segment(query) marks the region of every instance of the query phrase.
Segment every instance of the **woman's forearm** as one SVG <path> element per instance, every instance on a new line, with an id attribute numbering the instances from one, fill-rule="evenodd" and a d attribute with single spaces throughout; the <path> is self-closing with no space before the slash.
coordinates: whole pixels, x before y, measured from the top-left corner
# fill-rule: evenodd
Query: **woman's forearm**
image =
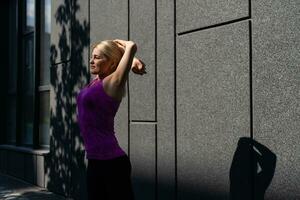
<path id="1" fill-rule="evenodd" d="M 136 57 L 134 57 L 132 61 L 131 69 L 135 66 L 132 64 L 136 61 L 135 60 L 139 59 Z M 124 54 L 125 50 L 124 49 L 120 49 L 122 50 L 122 54 Z"/>
<path id="2" fill-rule="evenodd" d="M 134 57 L 132 61 L 131 70 L 134 66 L 133 64 L 135 60 L 139 60 L 138 59 L 137 57 Z M 120 51 L 122 51 L 123 56 L 125 52 L 125 48 L 120 48 Z"/>
<path id="3" fill-rule="evenodd" d="M 120 85 L 125 84 L 127 76 L 132 66 L 132 62 L 134 57 L 134 55 L 136 51 L 136 47 L 133 45 L 130 45 L 126 46 L 124 53 L 119 63 L 115 72 L 115 79 Z"/>

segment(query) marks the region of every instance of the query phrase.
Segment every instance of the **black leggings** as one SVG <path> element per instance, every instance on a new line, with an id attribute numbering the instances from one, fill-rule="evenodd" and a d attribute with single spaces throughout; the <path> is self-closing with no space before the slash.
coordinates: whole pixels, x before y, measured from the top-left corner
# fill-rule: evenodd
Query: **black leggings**
<path id="1" fill-rule="evenodd" d="M 134 196 L 131 181 L 131 164 L 129 159 L 127 155 L 119 157 L 109 160 L 98 160 L 90 159 L 88 160 L 87 175 L 87 184 L 88 200 L 120 200 L 118 199 L 127 200 L 134 200 Z"/>

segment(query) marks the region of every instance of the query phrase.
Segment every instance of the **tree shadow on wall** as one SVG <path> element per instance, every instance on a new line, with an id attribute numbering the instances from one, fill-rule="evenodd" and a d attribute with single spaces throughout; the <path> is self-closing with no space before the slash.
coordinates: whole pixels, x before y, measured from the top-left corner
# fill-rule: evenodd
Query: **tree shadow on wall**
<path id="1" fill-rule="evenodd" d="M 238 143 L 238 146 L 234 155 L 230 171 L 230 200 L 263 200 L 266 191 L 274 175 L 276 164 L 276 155 L 272 152 L 266 147 L 256 141 L 246 137 L 241 137 Z"/>
<path id="2" fill-rule="evenodd" d="M 80 136 L 79 128 L 77 124 L 76 113 L 76 96 L 79 89 L 90 79 L 86 62 L 84 58 L 84 51 L 87 51 L 90 43 L 89 36 L 90 25 L 88 21 L 84 20 L 81 22 L 76 18 L 76 14 L 81 8 L 76 0 L 64 0 L 55 12 L 55 22 L 60 32 L 51 34 L 60 34 L 56 44 L 52 44 L 50 49 L 51 53 L 50 59 L 51 63 L 51 93 L 50 100 L 51 104 L 50 135 L 50 153 L 46 158 L 45 163 L 46 185 L 49 190 L 59 194 L 77 199 L 85 199 L 82 195 L 86 194 L 85 190 L 85 171 L 86 167 L 84 161 L 84 151 L 82 147 L 83 142 Z"/>

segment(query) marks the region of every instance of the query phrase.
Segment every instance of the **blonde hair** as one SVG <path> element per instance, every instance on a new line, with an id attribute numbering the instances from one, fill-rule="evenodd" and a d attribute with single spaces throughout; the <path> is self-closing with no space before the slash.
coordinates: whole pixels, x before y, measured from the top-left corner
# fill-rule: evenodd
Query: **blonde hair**
<path id="1" fill-rule="evenodd" d="M 119 47 L 113 40 L 103 40 L 92 45 L 92 50 L 94 50 L 94 48 L 98 47 L 102 54 L 103 53 L 110 61 L 111 59 L 113 63 L 112 67 L 112 71 L 113 73 L 116 69 L 124 53 Z M 125 97 L 126 93 L 126 87 L 124 87 L 124 89 L 122 92 L 122 97 Z"/>
<path id="2" fill-rule="evenodd" d="M 113 62 L 112 71 L 113 72 L 115 71 L 123 55 L 123 53 L 116 43 L 112 40 L 103 40 L 103 41 L 95 43 L 96 44 L 92 45 L 92 50 L 94 50 L 94 48 L 98 47 L 101 52 L 110 60 Z"/>

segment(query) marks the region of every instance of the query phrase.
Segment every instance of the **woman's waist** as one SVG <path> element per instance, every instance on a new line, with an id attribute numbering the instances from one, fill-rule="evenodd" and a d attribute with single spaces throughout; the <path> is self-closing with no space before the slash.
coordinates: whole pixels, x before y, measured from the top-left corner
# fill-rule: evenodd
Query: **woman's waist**
<path id="1" fill-rule="evenodd" d="M 97 133 L 103 135 L 110 135 L 115 134 L 114 127 L 114 123 L 92 122 L 81 122 L 79 123 L 80 127 L 80 131 L 84 133 Z"/>
<path id="2" fill-rule="evenodd" d="M 98 156 L 100 155 L 105 156 L 109 156 L 114 154 L 118 152 L 123 152 L 123 151 L 119 145 L 117 139 L 113 136 L 109 137 L 101 137 L 100 139 L 98 138 L 92 137 L 83 139 L 85 140 L 84 145 L 88 155 L 94 155 Z"/>
<path id="3" fill-rule="evenodd" d="M 111 144 L 118 143 L 117 139 L 115 135 L 115 130 L 114 132 L 113 127 L 111 130 L 107 129 L 106 129 L 88 128 L 86 129 L 81 131 L 81 134 L 83 138 L 86 142 L 93 143 L 104 143 Z"/>

